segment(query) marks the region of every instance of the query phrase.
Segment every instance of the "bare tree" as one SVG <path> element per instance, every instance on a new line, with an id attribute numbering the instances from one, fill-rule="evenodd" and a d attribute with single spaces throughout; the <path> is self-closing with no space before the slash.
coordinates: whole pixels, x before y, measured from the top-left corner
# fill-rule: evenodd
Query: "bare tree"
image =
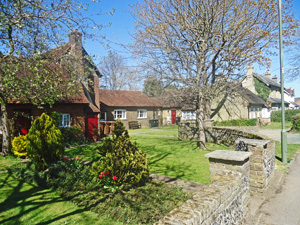
<path id="1" fill-rule="evenodd" d="M 34 104 L 40 107 L 46 104 L 53 105 L 55 101 L 63 97 L 67 97 L 72 94 L 78 78 L 69 76 L 63 79 L 63 75 L 72 74 L 72 71 L 66 71 L 68 66 L 63 66 L 62 59 L 51 57 L 51 53 L 43 54 L 49 49 L 62 44 L 66 35 L 72 30 L 76 28 L 82 32 L 86 38 L 92 37 L 96 39 L 102 26 L 95 23 L 90 16 L 85 16 L 83 11 L 87 10 L 88 4 L 83 4 L 73 0 L 51 0 L 47 1 L 41 0 L 1 0 L 0 3 L 0 76 L 0 99 L 2 119 L 3 135 L 3 140 L 2 151 L 5 155 L 9 153 L 10 133 L 7 110 L 7 106 L 10 101 L 16 100 Z M 100 12 L 93 16 L 102 15 Z M 86 75 L 82 72 L 81 76 Z"/>
<path id="2" fill-rule="evenodd" d="M 212 101 L 225 87 L 226 82 L 239 79 L 241 75 L 238 71 L 249 63 L 254 62 L 259 62 L 264 65 L 268 65 L 269 61 L 268 54 L 272 53 L 269 47 L 274 47 L 277 43 L 278 31 L 277 0 L 271 0 L 164 0 L 143 0 L 133 6 L 133 15 L 136 20 L 136 31 L 134 35 L 135 41 L 133 46 L 137 54 L 144 59 L 146 66 L 160 76 L 167 82 L 176 84 L 178 88 L 183 90 L 185 97 L 195 104 L 197 119 L 197 127 L 199 135 L 199 147 L 205 148 L 204 120 L 210 119 Z M 288 43 L 290 37 L 294 35 L 298 27 L 298 23 L 291 12 L 291 1 L 287 0 L 283 8 L 284 14 L 284 33 Z"/>
<path id="3" fill-rule="evenodd" d="M 100 61 L 99 69 L 103 75 L 101 79 L 103 80 L 104 85 L 107 89 L 118 90 L 136 90 L 138 81 L 137 77 L 138 73 L 136 69 L 130 67 L 126 62 L 125 58 L 117 53 L 115 52 L 109 52 L 108 56 L 105 56 L 101 62 Z"/>

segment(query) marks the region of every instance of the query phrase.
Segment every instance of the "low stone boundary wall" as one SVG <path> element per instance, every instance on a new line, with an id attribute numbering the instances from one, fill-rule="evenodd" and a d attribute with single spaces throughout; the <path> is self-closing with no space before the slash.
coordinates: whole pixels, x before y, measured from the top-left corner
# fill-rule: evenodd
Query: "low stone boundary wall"
<path id="1" fill-rule="evenodd" d="M 187 201 L 177 209 L 173 210 L 169 214 L 155 224 L 184 224 L 188 225 L 213 224 L 243 224 L 248 215 L 249 209 L 249 173 L 250 169 L 249 158 L 252 153 L 248 152 L 242 152 L 219 150 L 210 153 L 206 155 L 210 162 L 211 184 L 206 188 L 200 192 L 196 193 L 193 198 Z"/>
<path id="2" fill-rule="evenodd" d="M 268 138 L 264 136 L 251 133 L 252 132 L 258 128 L 256 127 L 249 127 L 249 129 L 246 128 L 248 127 L 219 127 L 215 126 L 213 127 L 208 127 L 205 129 L 206 137 L 208 142 L 211 142 L 234 146 L 235 145 L 235 141 L 240 138 L 259 139 L 268 139 Z M 178 134 L 180 139 L 190 139 L 190 140 L 199 138 L 198 137 L 198 131 L 196 127 L 196 122 L 194 121 L 190 121 L 186 122 L 180 122 L 178 125 Z"/>
<path id="3" fill-rule="evenodd" d="M 248 151 L 252 153 L 253 155 L 250 160 L 250 187 L 251 193 L 262 192 L 267 186 L 274 173 L 275 165 L 275 141 L 265 136 L 251 133 L 236 129 L 224 127 L 209 127 L 205 129 L 207 141 L 210 142 L 224 144 L 230 146 L 234 146 L 242 140 L 248 147 Z M 194 120 L 189 122 L 183 122 L 179 123 L 179 137 L 183 139 L 195 139 L 199 136 L 197 134 L 196 123 Z"/>
<path id="4" fill-rule="evenodd" d="M 275 168 L 275 142 L 270 140 L 263 140 L 249 139 L 241 138 L 237 140 L 236 139 L 236 143 L 243 142 L 247 145 L 248 151 L 252 153 L 252 155 L 250 158 L 250 187 L 251 193 L 262 192 L 267 186 L 274 173 L 273 172 Z"/>

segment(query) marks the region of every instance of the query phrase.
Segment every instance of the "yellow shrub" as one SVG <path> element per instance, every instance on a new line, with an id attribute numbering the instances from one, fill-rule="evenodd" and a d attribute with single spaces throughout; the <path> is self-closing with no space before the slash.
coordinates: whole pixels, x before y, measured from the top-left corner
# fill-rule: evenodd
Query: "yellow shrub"
<path id="1" fill-rule="evenodd" d="M 27 157 L 27 153 L 26 149 L 28 144 L 27 137 L 27 135 L 21 135 L 19 136 L 14 138 L 12 142 L 13 152 L 17 157 Z"/>

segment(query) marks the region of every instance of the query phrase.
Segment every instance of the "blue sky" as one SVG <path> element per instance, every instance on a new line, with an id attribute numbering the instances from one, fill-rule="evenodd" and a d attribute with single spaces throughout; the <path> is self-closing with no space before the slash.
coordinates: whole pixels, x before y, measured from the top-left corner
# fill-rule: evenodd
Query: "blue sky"
<path id="1" fill-rule="evenodd" d="M 115 11 L 114 15 L 104 15 L 98 18 L 100 20 L 95 22 L 104 24 L 111 23 L 111 26 L 103 29 L 101 33 L 106 36 L 106 38 L 112 42 L 110 46 L 120 54 L 128 57 L 129 55 L 125 48 L 122 48 L 120 45 L 123 44 L 129 44 L 132 40 L 130 34 L 134 33 L 134 20 L 129 12 L 130 8 L 129 4 L 135 4 L 136 0 L 102 0 L 97 6 L 90 9 L 91 12 L 95 12 L 99 10 L 103 12 L 109 11 L 115 7 Z M 84 46 L 87 51 L 90 55 L 97 55 L 101 57 L 107 55 L 108 49 L 96 43 L 86 40 Z M 285 87 L 295 89 L 295 93 L 296 97 L 300 97 L 300 74 L 299 78 L 291 81 L 287 78 L 284 79 Z M 270 69 L 271 76 L 275 75 L 280 76 L 279 56 L 275 56 L 277 57 L 272 58 L 272 65 Z M 295 15 L 300 20 L 300 0 L 293 0 Z M 260 67 L 255 65 L 254 72 L 264 74 L 267 69 L 266 67 Z M 284 52 L 284 61 L 283 63 L 285 72 L 288 68 L 287 58 L 289 54 Z M 89 2 L 91 0 L 85 0 L 85 2 Z M 128 58 L 128 62 L 130 63 L 130 58 Z M 119 45 L 113 43 L 119 43 Z"/>

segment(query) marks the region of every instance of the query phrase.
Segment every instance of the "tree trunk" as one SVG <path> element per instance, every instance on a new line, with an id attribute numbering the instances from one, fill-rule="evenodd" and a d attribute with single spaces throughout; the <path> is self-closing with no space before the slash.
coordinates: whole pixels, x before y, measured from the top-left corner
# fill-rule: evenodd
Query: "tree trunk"
<path id="1" fill-rule="evenodd" d="M 196 112 L 197 117 L 196 120 L 197 129 L 199 134 L 199 139 L 197 145 L 200 149 L 206 149 L 206 142 L 205 125 L 205 121 L 210 118 L 211 109 L 210 100 L 208 99 L 201 98 L 198 103 L 197 109 Z"/>
<path id="2" fill-rule="evenodd" d="M 2 119 L 2 133 L 3 137 L 2 146 L 2 152 L 4 156 L 6 156 L 11 153 L 10 150 L 10 136 L 9 123 L 7 109 L 7 105 L 6 103 L 2 103 L 1 106 L 1 110 L 2 116 L 1 121 Z"/>
<path id="3" fill-rule="evenodd" d="M 205 116 L 205 110 L 203 106 L 202 108 L 202 98 L 200 98 L 197 105 L 196 114 L 196 124 L 198 132 L 199 137 L 197 145 L 200 149 L 206 149 L 206 142 L 204 126 Z"/>

